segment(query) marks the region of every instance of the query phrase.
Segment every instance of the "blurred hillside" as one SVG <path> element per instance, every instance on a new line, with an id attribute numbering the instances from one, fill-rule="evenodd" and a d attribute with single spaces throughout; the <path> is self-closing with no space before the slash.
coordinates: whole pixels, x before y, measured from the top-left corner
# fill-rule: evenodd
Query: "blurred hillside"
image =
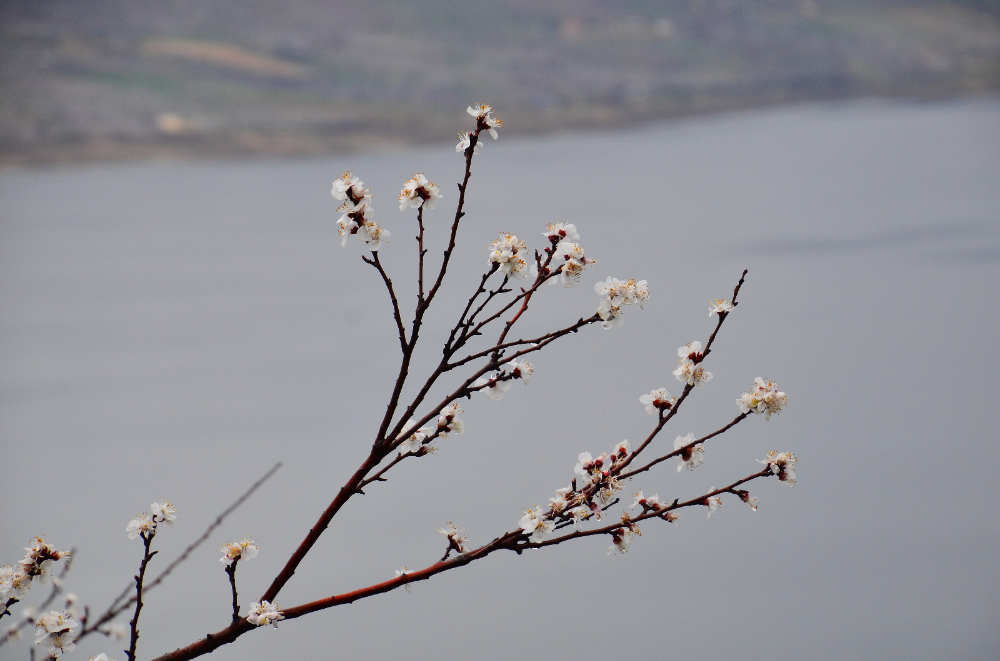
<path id="1" fill-rule="evenodd" d="M 472 101 L 493 102 L 506 126 L 520 134 L 580 127 L 606 126 L 680 115 L 796 101 L 878 95 L 929 98 L 997 90 L 1000 85 L 1000 2 L 859 2 L 851 0 L 679 0 L 675 2 L 588 0 L 539 3 L 526 0 L 445 0 L 426 4 L 409 1 L 233 0 L 4 0 L 0 5 L 0 163 L 29 163 L 171 155 L 309 154 L 453 137 L 465 124 L 461 111 Z"/>

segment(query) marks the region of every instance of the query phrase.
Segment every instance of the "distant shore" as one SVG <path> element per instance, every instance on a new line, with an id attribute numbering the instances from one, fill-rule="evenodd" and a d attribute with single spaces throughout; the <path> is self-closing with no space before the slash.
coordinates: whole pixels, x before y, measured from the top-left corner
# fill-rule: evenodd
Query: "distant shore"
<path id="1" fill-rule="evenodd" d="M 410 114 L 403 112 L 352 121 L 347 127 L 321 130 L 308 126 L 269 131 L 247 131 L 154 135 L 147 139 L 115 139 L 104 137 L 56 144 L 0 146 L 0 168 L 29 168 L 76 164 L 161 160 L 244 159 L 315 157 L 436 143 L 451 139 L 461 127 L 459 114 L 445 117 L 422 111 Z M 505 128 L 521 136 L 542 135 L 568 130 L 599 130 L 639 126 L 658 121 L 808 103 L 845 102 L 867 99 L 884 99 L 919 102 L 936 102 L 993 96 L 997 91 L 988 89 L 958 90 L 948 87 L 898 93 L 868 93 L 818 97 L 814 94 L 772 93 L 764 92 L 736 97 L 705 95 L 680 101 L 663 99 L 640 104 L 540 110 L 506 109 L 499 103 L 498 116 L 505 121 Z"/>

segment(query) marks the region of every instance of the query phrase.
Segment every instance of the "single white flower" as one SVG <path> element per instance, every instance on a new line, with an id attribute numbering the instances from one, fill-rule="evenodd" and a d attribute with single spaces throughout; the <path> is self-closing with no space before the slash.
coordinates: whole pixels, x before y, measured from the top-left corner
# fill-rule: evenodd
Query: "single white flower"
<path id="1" fill-rule="evenodd" d="M 530 541 L 537 544 L 554 531 L 555 523 L 546 517 L 542 510 L 542 506 L 535 506 L 533 509 L 527 510 L 519 522 L 519 526 L 525 533 L 530 534 Z"/>
<path id="2" fill-rule="evenodd" d="M 759 501 L 756 497 L 750 497 L 748 490 L 738 492 L 741 499 L 750 506 L 752 510 L 756 512 L 758 509 Z"/>
<path id="3" fill-rule="evenodd" d="M 176 518 L 176 508 L 169 499 L 161 499 L 151 504 L 150 510 L 154 521 L 157 524 L 164 522 L 171 526 Z"/>
<path id="4" fill-rule="evenodd" d="M 511 382 L 507 379 L 502 379 L 497 376 L 489 377 L 483 376 L 475 381 L 473 386 L 479 388 L 486 386 L 482 389 L 489 399 L 500 400 L 503 396 L 511 387 Z"/>
<path id="5" fill-rule="evenodd" d="M 691 445 L 695 440 L 694 434 L 690 433 L 685 436 L 677 436 L 674 443 L 674 449 L 677 450 L 684 448 L 681 454 L 682 461 L 678 464 L 677 469 L 678 472 L 685 468 L 692 470 L 703 463 L 704 453 L 704 447 L 702 443 L 698 443 L 692 446 Z"/>
<path id="6" fill-rule="evenodd" d="M 259 549 L 256 545 L 256 540 L 248 536 L 239 541 L 231 542 L 223 545 L 219 550 L 223 555 L 220 561 L 228 565 L 237 560 L 249 561 L 258 555 Z"/>
<path id="7" fill-rule="evenodd" d="M 758 460 L 758 462 L 769 466 L 771 473 L 777 475 L 778 479 L 789 484 L 789 486 L 794 486 L 796 482 L 795 471 L 795 465 L 797 461 L 797 457 L 790 452 L 779 453 L 773 450 L 768 452 L 765 460 Z"/>
<path id="8" fill-rule="evenodd" d="M 489 262 L 498 264 L 501 271 L 507 275 L 517 278 L 527 277 L 528 273 L 528 265 L 524 255 L 528 252 L 525 243 L 512 234 L 505 232 L 500 232 L 500 239 L 492 241 L 488 246 L 490 250 Z"/>
<path id="9" fill-rule="evenodd" d="M 613 460 L 621 460 L 627 458 L 630 448 L 629 441 L 626 439 L 616 444 L 612 450 L 611 456 Z"/>
<path id="10" fill-rule="evenodd" d="M 280 611 L 280 607 L 278 602 L 271 603 L 266 600 L 254 601 L 250 604 L 246 621 L 255 626 L 273 625 L 277 629 L 279 621 L 284 619 L 284 615 Z"/>
<path id="11" fill-rule="evenodd" d="M 707 518 L 710 518 L 713 513 L 722 506 L 721 497 L 717 496 L 705 498 L 704 504 L 708 507 L 708 514 Z M 715 489 L 713 486 L 709 491 L 714 491 Z"/>
<path id="12" fill-rule="evenodd" d="M 457 153 L 464 153 L 470 146 L 472 137 L 469 131 L 460 131 L 458 134 L 460 139 L 455 149 Z M 474 153 L 478 152 L 482 146 L 482 142 L 477 141 L 474 149 Z"/>
<path id="13" fill-rule="evenodd" d="M 395 570 L 395 576 L 398 578 L 404 576 L 411 571 L 405 566 L 400 569 Z M 407 593 L 411 593 L 413 589 L 411 582 L 404 584 L 404 588 Z"/>
<path id="14" fill-rule="evenodd" d="M 583 504 L 572 509 L 569 513 L 572 517 L 573 524 L 576 531 L 582 531 L 581 523 L 591 515 L 590 509 Z"/>
<path id="15" fill-rule="evenodd" d="M 428 181 L 424 173 L 416 173 L 406 182 L 399 196 L 400 211 L 410 208 L 418 208 L 422 207 L 429 210 L 434 208 L 438 199 L 442 198 L 439 188 L 435 183 Z"/>
<path id="16" fill-rule="evenodd" d="M 129 539 L 134 539 L 140 536 L 148 536 L 156 530 L 156 523 L 153 517 L 147 513 L 142 513 L 135 516 L 127 525 L 126 530 Z"/>
<path id="17" fill-rule="evenodd" d="M 546 230 L 543 234 L 551 243 L 558 244 L 564 241 L 578 241 L 580 237 L 574 224 L 559 222 L 555 223 L 551 223 L 546 226 Z"/>
<path id="18" fill-rule="evenodd" d="M 557 490 L 555 498 L 549 498 L 552 511 L 556 513 L 562 512 L 567 507 L 568 503 L 567 497 L 573 493 L 573 489 L 570 487 L 566 487 Z"/>
<path id="19" fill-rule="evenodd" d="M 358 236 L 367 244 L 369 250 L 376 251 L 380 249 L 382 242 L 390 237 L 391 233 L 383 228 L 376 221 L 368 221 L 358 229 Z"/>
<path id="20" fill-rule="evenodd" d="M 645 405 L 646 412 L 651 415 L 660 410 L 669 410 L 673 408 L 677 398 L 672 396 L 665 388 L 660 388 L 650 392 L 648 395 L 642 395 L 639 399 L 640 403 Z"/>
<path id="21" fill-rule="evenodd" d="M 526 385 L 534 373 L 534 365 L 527 362 L 514 360 L 501 366 L 505 373 L 513 378 L 520 378 Z"/>
<path id="22" fill-rule="evenodd" d="M 677 522 L 681 516 L 671 511 L 666 511 L 660 515 L 665 521 L 674 523 L 677 528 Z"/>
<path id="23" fill-rule="evenodd" d="M 619 306 L 613 305 L 609 299 L 604 299 L 599 306 L 597 312 L 602 320 L 602 328 L 609 329 L 619 327 L 623 324 L 623 319 Z"/>
<path id="24" fill-rule="evenodd" d="M 22 564 L 18 563 L 17 567 L 10 564 L 0 567 L 0 601 L 5 601 L 9 599 L 15 599 L 20 600 L 25 596 L 30 588 L 31 580 L 31 576 L 25 572 Z"/>
<path id="25" fill-rule="evenodd" d="M 615 529 L 611 532 L 613 544 L 608 548 L 607 553 L 609 555 L 616 550 L 622 554 L 626 553 L 634 535 L 641 535 L 638 526 L 631 522 L 627 514 L 622 517 L 623 526 Z"/>
<path id="26" fill-rule="evenodd" d="M 593 472 L 600 472 L 603 466 L 607 455 L 603 453 L 595 460 L 589 452 L 583 452 L 578 455 L 578 462 L 574 468 L 574 472 L 582 477 L 590 477 Z"/>
<path id="27" fill-rule="evenodd" d="M 478 126 L 487 129 L 495 141 L 498 136 L 496 129 L 502 127 L 502 121 L 492 116 L 493 110 L 488 104 L 478 104 L 477 105 L 468 107 L 467 112 L 477 119 Z"/>
<path id="28" fill-rule="evenodd" d="M 709 315 L 718 314 L 721 316 L 727 314 L 734 309 L 734 305 L 727 300 L 723 299 L 717 299 L 712 301 L 709 310 Z"/>
<path id="29" fill-rule="evenodd" d="M 410 433 L 416 422 L 412 419 L 405 423 L 401 432 L 398 438 L 406 438 L 397 448 L 400 456 L 410 453 L 418 453 L 423 443 L 430 434 L 430 430 L 424 427 Z"/>
<path id="30" fill-rule="evenodd" d="M 568 241 L 563 241 L 557 245 L 551 263 L 552 268 L 560 268 L 560 278 L 566 288 L 578 282 L 583 270 L 597 261 L 586 257 L 583 247 L 576 243 Z M 549 282 L 554 284 L 554 279 Z"/>
<path id="31" fill-rule="evenodd" d="M 466 552 L 465 547 L 467 540 L 467 536 L 463 535 L 452 522 L 448 522 L 447 527 L 438 529 L 438 533 L 445 535 L 449 541 L 449 547 L 462 555 Z"/>
<path id="32" fill-rule="evenodd" d="M 341 174 L 339 178 L 333 181 L 331 193 L 334 198 L 338 200 L 348 200 L 355 202 L 370 196 L 362 181 L 350 171 L 346 171 Z"/>

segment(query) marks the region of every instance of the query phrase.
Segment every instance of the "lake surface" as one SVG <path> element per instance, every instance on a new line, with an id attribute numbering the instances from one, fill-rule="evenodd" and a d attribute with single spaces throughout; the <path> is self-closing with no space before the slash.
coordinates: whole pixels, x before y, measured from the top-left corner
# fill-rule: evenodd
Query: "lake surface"
<path id="1" fill-rule="evenodd" d="M 754 483 L 758 513 L 731 497 L 707 522 L 703 511 L 686 510 L 678 527 L 646 523 L 627 556 L 604 555 L 609 539 L 594 538 L 518 556 L 503 553 L 401 590 L 247 635 L 212 658 L 493 659 L 524 658 L 983 659 L 1000 653 L 1000 437 L 996 387 L 1000 356 L 1000 99 L 930 105 L 873 102 L 799 107 L 681 121 L 617 132 L 522 139 L 513 125 L 477 155 L 457 257 L 414 369 L 431 365 L 446 325 L 485 267 L 487 242 L 506 229 L 539 248 L 545 222 L 574 221 L 594 266 L 575 289 L 543 289 L 522 328 L 526 335 L 590 315 L 598 302 L 592 284 L 609 276 L 647 278 L 653 295 L 645 311 L 628 308 L 623 328 L 583 332 L 537 356 L 535 378 L 495 402 L 479 397 L 464 403 L 467 433 L 441 442 L 439 454 L 404 463 L 347 506 L 279 597 L 285 607 L 392 578 L 395 568 L 432 565 L 445 549 L 437 528 L 453 520 L 477 546 L 516 526 L 522 508 L 544 502 L 571 479 L 577 454 L 643 438 L 652 426 L 637 397 L 657 387 L 681 390 L 671 373 L 679 345 L 709 335 L 708 301 L 729 295 L 743 268 L 750 274 L 710 358 L 714 381 L 695 393 L 657 442 L 667 450 L 676 434 L 712 432 L 738 413 L 733 400 L 759 376 L 775 377 L 789 396 L 788 409 L 768 422 L 758 415 L 707 445 L 705 465 L 678 475 L 673 461 L 625 486 L 684 500 L 755 471 L 767 449 L 792 450 L 799 456 L 798 484 Z M 393 380 L 398 351 L 384 290 L 354 241 L 341 249 L 329 181 L 345 169 L 354 169 L 373 190 L 376 215 L 394 235 L 381 252 L 407 310 L 414 300 L 415 216 L 397 211 L 397 190 L 415 170 L 440 183 L 446 199 L 427 218 L 433 261 L 440 255 L 462 165 L 451 145 L 308 161 L 134 164 L 0 172 L 0 500 L 0 563 L 15 562 L 32 534 L 79 552 L 67 586 L 98 611 L 128 584 L 141 556 L 140 542 L 126 540 L 124 525 L 157 497 L 170 497 L 180 509 L 176 527 L 156 536 L 161 567 L 276 460 L 285 466 L 198 551 L 176 578 L 148 595 L 139 654 L 146 659 L 226 626 L 230 594 L 215 548 L 249 533 L 262 552 L 239 570 L 243 606 L 260 593 L 367 451 Z M 106 651 L 121 660 L 120 645 L 90 638 L 70 658 Z M 0 649 L 2 658 L 26 657 L 24 641 Z"/>

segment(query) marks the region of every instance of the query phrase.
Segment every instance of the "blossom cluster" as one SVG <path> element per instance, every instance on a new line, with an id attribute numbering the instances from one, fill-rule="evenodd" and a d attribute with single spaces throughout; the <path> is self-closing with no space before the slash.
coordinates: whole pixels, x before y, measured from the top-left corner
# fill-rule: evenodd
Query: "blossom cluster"
<path id="1" fill-rule="evenodd" d="M 528 251 L 526 244 L 516 236 L 507 232 L 500 232 L 500 238 L 487 245 L 490 250 L 489 261 L 497 265 L 500 271 L 509 277 L 522 278 L 528 276 L 528 263 L 525 257 Z"/>
<path id="2" fill-rule="evenodd" d="M 142 513 L 137 515 L 127 524 L 126 531 L 130 540 L 141 536 L 145 539 L 154 534 L 159 524 L 163 523 L 172 526 L 176 518 L 176 508 L 168 499 L 161 499 L 151 504 L 149 513 Z"/>
<path id="3" fill-rule="evenodd" d="M 790 452 L 785 452 L 769 451 L 765 459 L 757 462 L 767 465 L 770 469 L 771 473 L 777 476 L 779 480 L 788 483 L 791 487 L 796 483 L 795 470 L 796 456 Z"/>
<path id="4" fill-rule="evenodd" d="M 35 643 L 42 646 L 43 651 L 50 657 L 58 657 L 75 649 L 75 640 L 73 630 L 79 625 L 67 612 L 54 610 L 35 619 L 36 631 L 36 638 Z"/>
<path id="5" fill-rule="evenodd" d="M 636 304 L 641 310 L 648 300 L 649 294 L 647 280 L 636 281 L 632 279 L 624 280 L 608 277 L 605 282 L 598 282 L 595 286 L 595 292 L 604 297 L 598 308 L 597 312 L 602 320 L 602 327 L 608 329 L 621 326 L 623 322 L 621 311 L 621 306 Z"/>
<path id="6" fill-rule="evenodd" d="M 677 436 L 674 443 L 674 449 L 681 451 L 681 455 L 682 460 L 677 467 L 678 472 L 685 468 L 692 470 L 702 464 L 704 459 L 704 445 L 701 443 L 695 443 L 694 433 L 690 433 L 685 436 Z"/>
<path id="7" fill-rule="evenodd" d="M 69 559 L 70 553 L 66 551 L 57 551 L 40 536 L 32 539 L 30 547 L 25 547 L 26 553 L 22 559 L 15 565 L 10 564 L 0 567 L 0 598 L 5 602 L 10 599 L 19 600 L 23 598 L 30 588 L 34 579 L 45 585 L 52 571 L 53 563 L 62 559 Z"/>
<path id="8" fill-rule="evenodd" d="M 637 493 L 632 495 L 634 501 L 630 504 L 629 509 L 633 509 L 638 506 L 641 506 L 644 514 L 651 511 L 658 513 L 660 517 L 669 522 L 676 523 L 680 516 L 673 512 L 666 509 L 667 505 L 660 503 L 657 494 L 650 496 L 645 496 L 641 488 Z"/>
<path id="9" fill-rule="evenodd" d="M 466 553 L 467 536 L 462 533 L 452 522 L 449 522 L 445 528 L 439 528 L 438 532 L 446 536 L 449 543 L 449 550 L 453 550 L 460 554 Z"/>
<path id="10" fill-rule="evenodd" d="M 429 445 L 435 438 L 447 438 L 450 433 L 463 433 L 465 429 L 464 422 L 457 416 L 464 411 L 454 402 L 444 407 L 439 414 L 435 427 L 421 427 L 414 430 L 415 422 L 411 419 L 405 423 L 401 432 L 398 437 L 401 441 L 397 446 L 399 457 L 409 454 L 422 455 L 437 451 L 436 447 Z"/>
<path id="11" fill-rule="evenodd" d="M 736 400 L 742 413 L 764 413 L 766 420 L 770 419 L 772 413 L 779 413 L 787 404 L 787 395 L 783 392 L 778 391 L 777 381 L 767 380 L 761 377 L 756 377 L 754 386 L 749 391 L 745 392 Z"/>
<path id="12" fill-rule="evenodd" d="M 607 550 L 608 555 L 617 550 L 620 553 L 626 553 L 633 537 L 641 534 L 637 525 L 631 521 L 628 513 L 623 513 L 622 518 L 622 526 L 614 529 L 611 533 L 612 539 L 612 544 Z"/>
<path id="13" fill-rule="evenodd" d="M 433 209 L 436 205 L 437 200 L 443 198 L 436 183 L 429 182 L 424 173 L 416 173 L 410 179 L 406 181 L 399 195 L 400 211 L 404 211 L 408 208 L 416 208 Z"/>
<path id="14" fill-rule="evenodd" d="M 669 410 L 676 404 L 677 398 L 672 396 L 665 388 L 660 388 L 650 392 L 649 394 L 640 396 L 639 400 L 641 404 L 645 405 L 646 412 L 651 415 L 658 411 Z"/>
<path id="15" fill-rule="evenodd" d="M 249 561 L 258 555 L 259 549 L 254 539 L 246 535 L 242 540 L 224 544 L 219 550 L 223 555 L 219 560 L 227 565 L 231 564 L 235 561 L 242 560 Z"/>
<path id="16" fill-rule="evenodd" d="M 342 246 L 346 246 L 349 236 L 358 235 L 372 251 L 377 251 L 381 246 L 381 242 L 390 236 L 390 232 L 384 229 L 375 221 L 370 219 L 373 213 L 370 203 L 372 196 L 368 188 L 364 188 L 364 183 L 350 171 L 344 171 L 339 178 L 333 181 L 331 193 L 334 198 L 344 202 L 337 210 L 342 214 L 338 221 L 339 235 L 342 239 Z"/>
<path id="17" fill-rule="evenodd" d="M 482 389 L 490 399 L 498 400 L 502 398 L 506 391 L 510 389 L 512 380 L 520 378 L 524 384 L 528 383 L 534 373 L 534 365 L 528 362 L 515 360 L 502 365 L 500 370 L 496 374 L 482 376 L 473 383 L 474 388 Z"/>
<path id="18" fill-rule="evenodd" d="M 551 256 L 542 275 L 547 276 L 551 273 L 558 272 L 560 281 L 569 288 L 579 281 L 583 270 L 597 261 L 585 256 L 584 248 L 577 242 L 580 238 L 575 225 L 568 223 L 559 222 L 548 224 L 543 234 L 551 245 L 544 250 Z M 548 283 L 554 285 L 557 280 L 551 279 Z"/>
<path id="19" fill-rule="evenodd" d="M 272 624 L 277 629 L 278 621 L 283 620 L 284 616 L 277 601 L 272 603 L 265 600 L 253 601 L 250 605 L 248 610 L 247 621 L 254 626 L 262 626 Z"/>
<path id="20" fill-rule="evenodd" d="M 700 364 L 704 357 L 701 342 L 695 341 L 678 348 L 679 359 L 676 364 L 676 368 L 673 373 L 679 381 L 701 388 L 712 379 L 712 373 L 704 369 Z"/>

